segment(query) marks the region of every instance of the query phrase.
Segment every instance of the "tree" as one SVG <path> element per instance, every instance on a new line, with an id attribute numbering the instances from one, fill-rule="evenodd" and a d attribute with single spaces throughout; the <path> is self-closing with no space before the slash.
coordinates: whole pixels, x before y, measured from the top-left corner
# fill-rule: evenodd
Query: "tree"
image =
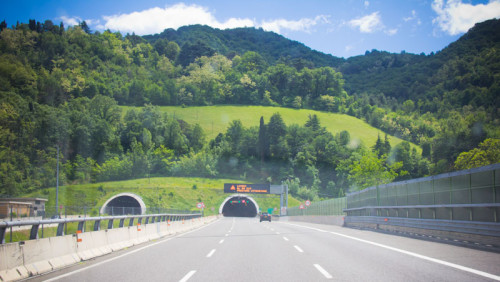
<path id="1" fill-rule="evenodd" d="M 467 152 L 462 152 L 457 158 L 454 165 L 456 169 L 461 170 L 474 168 L 488 165 L 498 163 L 500 163 L 500 139 L 492 139 L 490 138 L 480 143 L 478 147 L 471 150 Z"/>
<path id="2" fill-rule="evenodd" d="M 398 176 L 405 175 L 407 171 L 401 171 L 403 164 L 402 162 L 396 162 L 391 165 L 385 166 L 385 161 L 382 159 L 378 159 L 373 152 L 366 152 L 359 161 L 356 161 L 350 165 L 350 172 L 348 178 L 354 182 L 354 189 L 359 190 L 373 186 L 389 183 L 393 181 Z"/>
<path id="3" fill-rule="evenodd" d="M 279 149 L 278 144 L 282 143 L 282 139 L 284 139 L 286 134 L 286 126 L 280 114 L 276 113 L 271 116 L 269 123 L 266 128 L 267 135 L 270 146 L 270 155 L 277 154 L 282 155 L 283 152 L 279 153 Z M 271 148 L 274 147 L 274 150 Z"/>
<path id="4" fill-rule="evenodd" d="M 384 149 L 384 144 L 382 142 L 381 138 L 379 133 L 378 136 L 377 140 L 375 144 L 372 148 L 373 152 L 376 153 L 379 158 L 383 155 L 385 150 Z"/>
<path id="5" fill-rule="evenodd" d="M 266 155 L 268 155 L 269 145 L 266 130 L 266 125 L 265 125 L 263 116 L 261 116 L 260 119 L 259 131 L 258 140 L 258 152 L 260 157 L 261 165 L 264 163 Z"/>
<path id="6" fill-rule="evenodd" d="M 91 31 L 86 22 L 87 21 L 82 21 L 79 25 L 85 33 L 90 34 L 91 32 Z"/>
<path id="7" fill-rule="evenodd" d="M 0 24 L 0 32 L 7 28 L 7 24 L 5 20 L 3 20 Z"/>

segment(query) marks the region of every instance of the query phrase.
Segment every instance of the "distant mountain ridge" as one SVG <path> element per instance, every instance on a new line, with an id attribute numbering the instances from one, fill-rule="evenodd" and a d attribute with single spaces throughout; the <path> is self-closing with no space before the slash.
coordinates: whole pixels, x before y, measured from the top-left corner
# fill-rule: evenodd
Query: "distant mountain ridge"
<path id="1" fill-rule="evenodd" d="M 452 58 L 473 61 L 473 56 L 480 56 L 482 51 L 494 48 L 499 50 L 500 42 L 500 20 L 493 19 L 477 24 L 459 39 L 440 51 L 427 55 L 402 52 L 398 54 L 379 50 L 366 51 L 365 55 L 356 56 L 345 59 L 311 49 L 302 43 L 288 39 L 281 35 L 255 28 L 241 28 L 221 30 L 207 26 L 197 25 L 180 27 L 178 30 L 168 29 L 159 34 L 142 36 L 149 42 L 153 44 L 157 39 L 165 39 L 176 42 L 180 47 L 191 44 L 201 44 L 216 53 L 228 56 L 240 55 L 248 51 L 258 52 L 269 64 L 274 64 L 280 60 L 299 68 L 304 66 L 315 67 L 329 66 L 337 69 L 342 73 L 346 81 L 345 87 L 349 94 L 361 94 L 367 92 L 377 95 L 382 94 L 386 97 L 391 97 L 401 102 L 409 99 L 418 101 L 423 92 L 431 91 L 438 84 L 443 83 L 443 77 L 436 77 L 437 72 Z M 497 71 L 490 62 L 483 62 L 487 65 L 482 70 L 491 74 Z M 482 79 L 488 81 L 494 80 L 488 75 L 479 74 L 487 77 Z"/>
<path id="2" fill-rule="evenodd" d="M 224 55 L 229 55 L 231 51 L 241 55 L 248 51 L 252 51 L 260 53 L 270 64 L 273 64 L 281 58 L 300 59 L 308 60 L 313 63 L 315 67 L 329 66 L 336 67 L 343 63 L 344 59 L 340 58 L 314 50 L 306 46 L 302 43 L 288 39 L 281 35 L 261 29 L 251 28 L 239 28 L 222 30 L 202 25 L 181 26 L 178 30 L 168 29 L 159 34 L 142 36 L 149 42 L 153 44 L 159 39 L 166 39 L 170 41 L 174 41 L 181 47 L 189 43 L 196 43 L 205 44 L 215 52 Z"/>

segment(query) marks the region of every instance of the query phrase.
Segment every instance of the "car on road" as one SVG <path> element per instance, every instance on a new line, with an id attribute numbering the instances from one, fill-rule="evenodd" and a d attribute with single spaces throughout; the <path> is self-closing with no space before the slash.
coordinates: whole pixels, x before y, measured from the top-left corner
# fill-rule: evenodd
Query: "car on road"
<path id="1" fill-rule="evenodd" d="M 260 216 L 260 222 L 265 221 L 263 220 L 271 222 L 271 215 L 268 213 L 261 213 Z"/>

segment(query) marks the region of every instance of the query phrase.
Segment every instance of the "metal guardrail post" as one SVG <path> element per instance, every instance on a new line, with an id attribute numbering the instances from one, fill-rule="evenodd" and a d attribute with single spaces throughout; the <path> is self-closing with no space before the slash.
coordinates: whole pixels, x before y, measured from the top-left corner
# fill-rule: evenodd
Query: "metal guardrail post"
<path id="1" fill-rule="evenodd" d="M 5 244 L 5 236 L 7 227 L 0 227 L 0 244 Z"/>
<path id="2" fill-rule="evenodd" d="M 81 232 L 84 232 L 85 221 L 80 221 L 82 222 L 78 222 L 78 225 L 77 230 Z"/>
<path id="3" fill-rule="evenodd" d="M 56 236 L 62 236 L 64 235 L 64 231 L 65 223 L 63 222 L 64 223 L 60 223 L 58 224 Z"/>
<path id="4" fill-rule="evenodd" d="M 100 229 L 100 222 L 101 222 L 100 220 L 96 220 L 94 223 L 94 226 L 93 231 L 99 231 Z"/>
<path id="5" fill-rule="evenodd" d="M 34 224 L 34 226 L 33 224 L 30 232 L 30 236 L 29 238 L 30 240 L 37 239 L 38 239 L 38 234 L 39 224 Z"/>

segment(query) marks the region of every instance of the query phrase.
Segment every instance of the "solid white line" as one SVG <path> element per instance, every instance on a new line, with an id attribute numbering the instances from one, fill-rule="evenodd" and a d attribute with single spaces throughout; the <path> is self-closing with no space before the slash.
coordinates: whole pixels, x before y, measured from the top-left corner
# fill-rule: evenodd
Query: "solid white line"
<path id="1" fill-rule="evenodd" d="M 328 279 L 332 279 L 333 277 L 324 269 L 318 264 L 314 264 L 314 267 L 322 274 Z"/>
<path id="2" fill-rule="evenodd" d="M 286 241 L 288 241 L 290 240 L 286 237 L 284 237 L 282 238 Z"/>
<path id="3" fill-rule="evenodd" d="M 219 241 L 219 244 L 222 244 L 224 241 L 224 239 L 223 239 Z"/>
<path id="4" fill-rule="evenodd" d="M 210 251 L 209 255 L 208 253 L 206 257 L 209 258 L 215 253 L 216 249 L 212 249 L 214 250 Z"/>
<path id="5" fill-rule="evenodd" d="M 467 272 L 482 276 L 493 280 L 500 281 L 500 276 L 499 276 L 478 270 L 471 268 L 452 263 L 445 261 L 429 257 L 408 251 L 373 242 L 355 237 L 334 232 L 329 232 L 334 235 L 354 240 L 368 244 L 376 246 L 390 250 L 401 253 L 418 258 L 432 262 L 450 267 Z M 328 231 L 323 230 L 316 228 L 305 226 L 288 223 L 282 223 L 295 226 L 314 230 L 322 232 L 328 232 Z"/>
<path id="6" fill-rule="evenodd" d="M 196 273 L 196 270 L 193 270 L 191 271 L 184 276 L 179 282 L 184 282 L 188 281 L 191 277 L 192 276 Z"/>
<path id="7" fill-rule="evenodd" d="M 59 276 L 46 280 L 43 281 L 47 282 L 56 281 L 63 278 L 79 273 L 84 271 L 104 264 L 118 259 L 129 255 L 159 244 L 169 241 L 175 238 L 181 237 L 190 233 L 198 231 L 210 225 L 209 223 L 209 225 L 205 225 L 197 229 L 169 238 L 163 240 L 146 246 L 140 248 L 126 253 L 116 257 L 88 266 Z"/>
<path id="8" fill-rule="evenodd" d="M 303 253 L 303 251 L 299 246 L 295 245 L 294 246 L 295 248 L 298 252 Z"/>

